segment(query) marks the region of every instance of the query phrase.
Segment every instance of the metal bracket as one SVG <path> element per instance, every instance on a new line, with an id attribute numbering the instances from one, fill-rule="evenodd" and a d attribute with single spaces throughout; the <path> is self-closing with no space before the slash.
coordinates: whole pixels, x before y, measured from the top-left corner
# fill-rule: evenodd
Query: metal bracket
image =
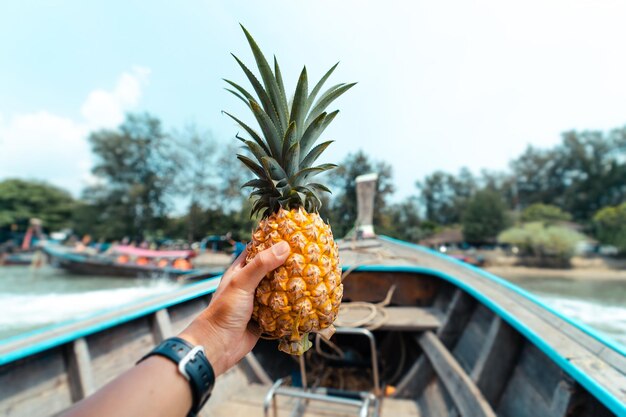
<path id="1" fill-rule="evenodd" d="M 276 397 L 280 395 L 295 398 L 302 400 L 311 400 L 339 404 L 356 407 L 359 411 L 359 417 L 369 417 L 370 406 L 374 406 L 374 417 L 378 417 L 379 413 L 380 400 L 379 399 L 381 391 L 380 386 L 378 365 L 376 343 L 373 333 L 367 329 L 361 328 L 338 327 L 335 333 L 344 334 L 361 335 L 367 337 L 370 345 L 373 381 L 373 392 L 359 392 L 360 399 L 345 398 L 337 395 L 331 395 L 327 389 L 323 388 L 307 389 L 307 380 L 305 364 L 303 356 L 299 358 L 302 383 L 303 387 L 302 389 L 282 387 L 284 380 L 280 379 L 275 382 L 266 395 L 263 407 L 265 417 L 269 417 L 270 405 L 273 410 L 273 417 L 278 417 L 278 409 Z M 296 406 L 296 410 L 301 406 L 300 400 Z"/>
<path id="2" fill-rule="evenodd" d="M 278 410 L 276 398 L 279 395 L 295 398 L 309 400 L 352 406 L 359 410 L 359 417 L 368 417 L 370 406 L 373 405 L 377 408 L 378 398 L 372 393 L 364 392 L 360 392 L 361 400 L 352 399 L 329 395 L 327 391 L 323 388 L 319 388 L 307 391 L 293 388 L 281 387 L 284 381 L 283 379 L 279 379 L 270 389 L 266 395 L 263 406 L 264 416 L 269 417 L 270 405 L 273 410 L 273 416 L 278 417 Z"/>

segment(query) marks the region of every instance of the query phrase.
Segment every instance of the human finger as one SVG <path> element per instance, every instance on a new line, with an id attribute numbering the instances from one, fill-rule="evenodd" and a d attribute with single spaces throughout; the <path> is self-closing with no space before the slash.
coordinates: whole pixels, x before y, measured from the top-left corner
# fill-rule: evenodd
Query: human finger
<path id="1" fill-rule="evenodd" d="M 231 265 L 224 273 L 222 277 L 218 288 L 216 292 L 216 295 L 221 292 L 221 290 L 227 286 L 232 279 L 233 276 L 244 267 L 247 254 L 247 249 L 241 253 Z"/>
<path id="2" fill-rule="evenodd" d="M 236 272 L 242 268 L 244 267 L 246 257 L 248 252 L 246 248 L 239 255 L 231 265 L 228 269 L 234 272 Z"/>
<path id="3" fill-rule="evenodd" d="M 255 289 L 266 274 L 283 264 L 289 255 L 290 251 L 289 243 L 282 241 L 257 254 L 254 259 L 233 276 L 231 283 L 238 288 L 253 295 Z"/>

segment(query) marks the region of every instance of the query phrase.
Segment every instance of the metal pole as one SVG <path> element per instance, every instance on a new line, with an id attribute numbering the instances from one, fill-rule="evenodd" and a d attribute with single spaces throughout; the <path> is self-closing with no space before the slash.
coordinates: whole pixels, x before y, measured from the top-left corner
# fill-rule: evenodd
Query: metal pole
<path id="1" fill-rule="evenodd" d="M 363 404 L 360 410 L 359 417 L 368 417 L 369 411 L 370 402 L 370 398 L 369 396 L 364 399 Z"/>
<path id="2" fill-rule="evenodd" d="M 305 391 L 307 388 L 307 379 L 306 368 L 304 359 L 304 355 L 300 355 L 299 357 L 299 361 L 301 376 L 302 387 Z"/>
<path id="3" fill-rule="evenodd" d="M 270 403 L 273 407 L 274 417 L 277 417 L 277 407 L 275 398 L 275 394 L 284 380 L 279 378 L 272 386 L 266 395 L 264 399 L 263 408 L 264 416 L 267 417 L 269 416 Z"/>
<path id="4" fill-rule="evenodd" d="M 356 407 L 361 408 L 363 401 L 334 396 L 330 396 L 326 394 L 313 392 L 304 392 L 299 390 L 288 388 L 280 388 L 274 393 L 277 395 L 282 395 L 295 398 L 301 398 L 309 400 L 314 400 L 318 401 L 334 403 Z"/>
<path id="5" fill-rule="evenodd" d="M 373 376 L 374 392 L 376 396 L 380 396 L 379 372 L 378 367 L 376 345 L 375 338 L 372 332 L 367 329 L 362 328 L 340 327 L 336 327 L 336 334 L 356 334 L 365 336 L 369 339 L 371 354 L 372 370 Z"/>

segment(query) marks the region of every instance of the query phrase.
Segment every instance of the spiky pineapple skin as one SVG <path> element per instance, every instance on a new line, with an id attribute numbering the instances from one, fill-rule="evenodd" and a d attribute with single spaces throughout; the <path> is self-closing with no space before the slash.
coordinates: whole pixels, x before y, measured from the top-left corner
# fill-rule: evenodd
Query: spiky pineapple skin
<path id="1" fill-rule="evenodd" d="M 270 273 L 262 280 L 256 290 L 252 318 L 256 320 L 264 334 L 270 337 L 281 339 L 280 349 L 292 354 L 299 354 L 303 351 L 297 347 L 310 332 L 315 332 L 331 326 L 337 316 L 343 293 L 343 285 L 341 281 L 341 269 L 339 263 L 338 248 L 329 225 L 325 223 L 317 213 L 309 213 L 300 207 L 289 211 L 281 209 L 260 222 L 248 246 L 247 262 L 251 261 L 258 253 L 281 241 L 286 241 L 290 245 L 291 254 L 283 265 Z"/>

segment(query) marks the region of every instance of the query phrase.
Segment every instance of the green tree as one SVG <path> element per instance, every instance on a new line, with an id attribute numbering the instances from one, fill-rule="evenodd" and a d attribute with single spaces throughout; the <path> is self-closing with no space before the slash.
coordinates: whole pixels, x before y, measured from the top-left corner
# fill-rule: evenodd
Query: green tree
<path id="1" fill-rule="evenodd" d="M 520 156 L 511 162 L 511 168 L 516 179 L 515 187 L 519 206 L 523 208 L 536 203 L 552 204 L 562 207 L 563 202 L 557 199 L 563 194 L 565 186 L 563 183 L 561 175 L 560 159 L 558 153 L 554 150 L 538 149 L 530 145 Z"/>
<path id="2" fill-rule="evenodd" d="M 401 202 L 390 205 L 383 214 L 383 223 L 376 228 L 377 233 L 385 235 L 406 241 L 413 242 L 418 242 L 432 234 L 434 230 L 433 224 L 429 222 L 425 222 L 421 219 L 419 201 L 416 197 L 410 197 Z"/>
<path id="3" fill-rule="evenodd" d="M 171 138 L 164 133 L 161 123 L 158 119 L 148 114 L 130 114 L 118 129 L 96 131 L 88 137 L 97 158 L 93 172 L 100 182 L 97 186 L 85 190 L 85 200 L 95 208 L 96 217 L 92 221 L 103 226 L 99 233 L 101 237 L 116 238 L 127 236 L 138 238 L 157 234 L 165 222 L 168 210 L 171 188 L 175 178 L 177 163 L 171 157 Z"/>
<path id="4" fill-rule="evenodd" d="M 521 220 L 524 222 L 539 222 L 552 223 L 562 221 L 569 221 L 572 217 L 569 213 L 565 212 L 558 207 L 553 205 L 548 205 L 540 203 L 535 203 L 524 209 L 521 215 Z"/>
<path id="5" fill-rule="evenodd" d="M 507 227 L 507 222 L 506 207 L 499 194 L 490 190 L 480 190 L 468 201 L 462 217 L 463 231 L 464 238 L 467 242 L 476 244 L 494 242 L 498 234 Z"/>
<path id="6" fill-rule="evenodd" d="M 243 168 L 240 162 L 235 155 L 239 153 L 246 153 L 246 149 L 241 149 L 234 141 L 230 141 L 227 145 L 222 148 L 217 161 L 217 171 L 219 175 L 219 181 L 217 187 L 217 194 L 219 197 L 219 206 L 226 212 L 243 210 L 243 206 L 247 204 L 249 189 L 241 189 L 242 185 L 249 180 L 252 179 L 250 170 Z M 249 210 L 247 214 L 244 212 L 249 218 Z"/>
<path id="7" fill-rule="evenodd" d="M 626 254 L 626 201 L 618 206 L 614 206 L 604 207 L 595 214 L 593 218 L 593 223 L 595 234 L 598 240 L 606 244 L 614 245 L 622 254 Z"/>
<path id="8" fill-rule="evenodd" d="M 374 225 L 380 225 L 383 221 L 383 214 L 387 206 L 387 199 L 394 191 L 392 180 L 392 169 L 390 165 L 384 162 L 371 160 L 369 156 L 362 151 L 350 154 L 340 163 L 339 167 L 329 173 L 329 181 L 336 195 L 332 198 L 330 206 L 321 206 L 320 215 L 324 218 L 329 218 L 335 235 L 339 237 L 345 236 L 355 225 L 357 214 L 356 176 L 374 172 L 378 174 L 377 189 L 374 205 Z"/>
<path id="9" fill-rule="evenodd" d="M 473 194 L 477 187 L 476 180 L 468 169 L 463 168 L 457 176 L 441 171 L 437 171 L 425 177 L 423 181 L 415 183 L 420 191 L 420 197 L 426 212 L 426 218 L 430 221 L 443 225 L 455 224 L 460 222 L 464 208 L 468 200 Z"/>
<path id="10" fill-rule="evenodd" d="M 44 228 L 54 231 L 69 226 L 71 222 L 72 212 L 75 205 L 75 201 L 69 192 L 55 186 L 39 181 L 30 181 L 18 179 L 8 179 L 0 182 L 0 228 L 16 224 L 25 230 L 30 218 L 38 218 L 42 220 Z"/>
<path id="11" fill-rule="evenodd" d="M 171 134 L 174 145 L 172 149 L 171 159 L 176 161 L 176 169 L 175 184 L 173 192 L 188 201 L 187 213 L 185 217 L 187 224 L 187 234 L 186 239 L 190 241 L 201 239 L 203 235 L 199 229 L 204 209 L 215 206 L 218 202 L 217 190 L 219 178 L 214 169 L 216 161 L 216 143 L 211 132 L 200 132 L 196 126 L 190 124 L 181 131 L 176 131 Z"/>
<path id="12" fill-rule="evenodd" d="M 568 266 L 571 258 L 574 254 L 579 243 L 583 241 L 585 237 L 579 233 L 575 231 L 562 226 L 551 225 L 547 225 L 542 222 L 535 222 L 531 223 L 527 223 L 521 226 L 508 229 L 501 233 L 498 237 L 499 242 L 511 245 L 518 249 L 521 256 L 524 262 L 546 266 Z"/>
<path id="13" fill-rule="evenodd" d="M 507 208 L 513 210 L 517 209 L 519 205 L 518 196 L 517 194 L 515 177 L 509 172 L 502 172 L 485 170 L 481 170 L 480 178 L 477 181 L 481 188 L 493 191 L 499 194 L 502 198 Z"/>
<path id="14" fill-rule="evenodd" d="M 530 147 L 518 158 L 512 162 L 511 167 L 517 180 L 516 186 L 521 207 L 526 207 L 534 203 L 541 203 L 554 205 L 571 214 L 575 220 L 588 221 L 596 211 L 605 206 L 618 204 L 626 199 L 626 127 L 605 133 L 598 131 L 570 131 L 563 134 L 562 143 L 551 149 L 543 150 Z"/>

